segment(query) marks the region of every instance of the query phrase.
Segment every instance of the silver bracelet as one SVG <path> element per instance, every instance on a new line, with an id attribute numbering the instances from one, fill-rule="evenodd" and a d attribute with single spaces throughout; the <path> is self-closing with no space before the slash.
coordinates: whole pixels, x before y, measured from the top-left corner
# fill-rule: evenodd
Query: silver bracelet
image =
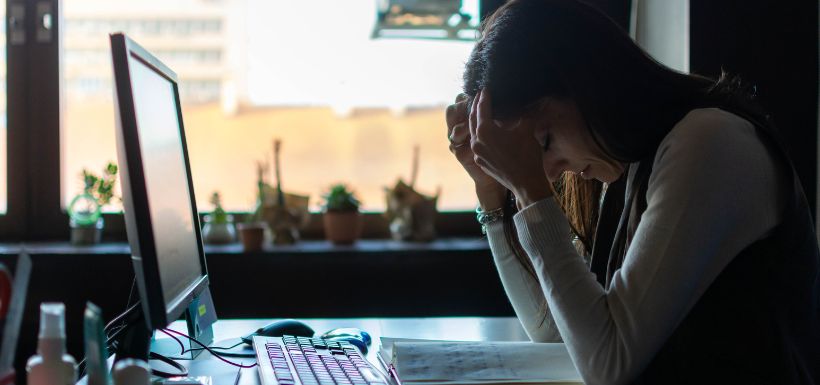
<path id="1" fill-rule="evenodd" d="M 488 224 L 495 222 L 502 219 L 504 210 L 502 207 L 487 211 L 483 211 L 479 205 L 476 209 L 476 219 L 482 228 L 482 234 L 486 234 L 486 229 Z"/>

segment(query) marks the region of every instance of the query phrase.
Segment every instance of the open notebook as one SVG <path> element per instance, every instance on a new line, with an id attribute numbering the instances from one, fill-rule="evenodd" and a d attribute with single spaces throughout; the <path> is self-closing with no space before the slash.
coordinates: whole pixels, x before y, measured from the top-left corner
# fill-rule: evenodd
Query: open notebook
<path id="1" fill-rule="evenodd" d="M 581 378 L 573 364 L 563 343 L 495 342 L 438 341 L 428 340 L 402 339 L 382 337 L 379 357 L 391 374 L 402 385 L 422 384 L 426 385 L 487 384 L 582 384 Z"/>

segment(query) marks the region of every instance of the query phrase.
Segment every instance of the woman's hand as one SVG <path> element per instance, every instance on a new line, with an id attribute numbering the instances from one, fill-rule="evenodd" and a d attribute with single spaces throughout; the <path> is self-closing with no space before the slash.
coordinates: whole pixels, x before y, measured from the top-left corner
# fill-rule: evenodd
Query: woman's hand
<path id="1" fill-rule="evenodd" d="M 484 210 L 491 210 L 502 206 L 506 195 L 506 189 L 493 178 L 484 172 L 474 161 L 475 156 L 471 148 L 470 130 L 468 126 L 467 101 L 467 95 L 461 94 L 456 98 L 456 102 L 446 108 L 446 120 L 448 128 L 449 149 L 474 181 L 479 203 Z"/>
<path id="2" fill-rule="evenodd" d="M 491 104 L 491 97 L 488 91 L 482 90 L 474 99 L 468 122 L 470 145 L 474 158 L 474 163 L 485 173 L 513 192 L 521 205 L 525 206 L 553 195 L 542 165 L 543 148 L 535 138 L 533 124 L 527 124 L 522 120 L 502 125 L 493 119 Z"/>

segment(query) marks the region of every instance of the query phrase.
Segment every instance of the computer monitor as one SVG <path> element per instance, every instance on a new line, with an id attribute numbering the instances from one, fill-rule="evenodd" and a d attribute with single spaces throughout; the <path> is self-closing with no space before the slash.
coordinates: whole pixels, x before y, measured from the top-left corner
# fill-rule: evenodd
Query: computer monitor
<path id="1" fill-rule="evenodd" d="M 114 72 L 117 119 L 116 140 L 122 181 L 125 222 L 145 324 L 151 330 L 164 328 L 184 314 L 201 294 L 209 294 L 208 288 L 209 280 L 201 236 L 188 157 L 176 74 L 146 50 L 122 33 L 110 34 Z"/>

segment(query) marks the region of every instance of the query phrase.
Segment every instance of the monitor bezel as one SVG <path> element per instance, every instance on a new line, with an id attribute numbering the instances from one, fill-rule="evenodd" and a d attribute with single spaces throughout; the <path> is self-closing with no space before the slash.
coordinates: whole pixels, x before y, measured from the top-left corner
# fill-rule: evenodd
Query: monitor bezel
<path id="1" fill-rule="evenodd" d="M 123 33 L 111 33 L 110 37 L 115 86 L 116 136 L 126 227 L 136 279 L 147 324 L 152 329 L 162 328 L 180 318 L 194 299 L 208 287 L 209 279 L 196 204 L 180 102 L 177 75 L 153 55 Z M 166 304 L 161 284 L 147 284 L 151 282 L 161 282 L 156 248 L 145 180 L 131 77 L 129 58 L 136 59 L 171 82 L 176 103 L 176 108 L 192 213 L 192 218 L 202 275 L 171 303 Z"/>

